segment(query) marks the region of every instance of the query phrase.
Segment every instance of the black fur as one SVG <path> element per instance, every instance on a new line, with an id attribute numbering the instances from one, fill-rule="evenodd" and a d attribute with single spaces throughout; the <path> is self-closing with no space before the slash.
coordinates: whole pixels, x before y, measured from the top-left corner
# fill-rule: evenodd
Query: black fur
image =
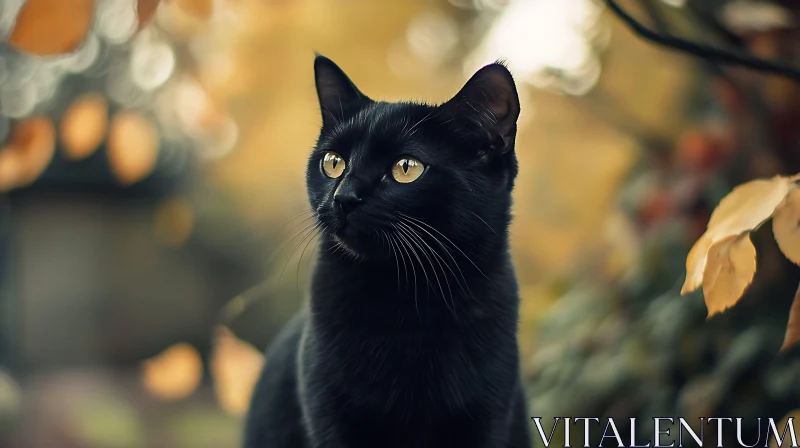
<path id="1" fill-rule="evenodd" d="M 373 101 L 364 95 L 333 62 L 319 55 L 315 61 L 316 82 L 324 123 L 307 168 L 308 197 L 322 231 L 319 257 L 312 280 L 310 306 L 287 326 L 266 353 L 267 362 L 252 401 L 245 432 L 245 448 L 325 448 L 530 447 L 525 400 L 520 380 L 517 339 L 518 290 L 508 248 L 511 194 L 518 168 L 514 148 L 519 102 L 511 75 L 501 63 L 489 65 L 478 71 L 454 98 L 441 106 Z M 427 166 L 420 178 L 410 183 L 397 183 L 390 174 L 394 161 L 406 154 L 416 158 Z M 343 176 L 329 179 L 320 168 L 324 152 L 335 151 L 347 162 Z M 338 194 L 356 198 L 345 207 L 333 198 Z"/>

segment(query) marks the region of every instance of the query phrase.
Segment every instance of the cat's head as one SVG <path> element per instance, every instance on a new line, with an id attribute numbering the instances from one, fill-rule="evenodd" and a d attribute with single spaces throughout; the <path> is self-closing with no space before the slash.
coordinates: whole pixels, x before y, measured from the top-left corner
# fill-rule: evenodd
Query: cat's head
<path id="1" fill-rule="evenodd" d="M 314 65 L 317 92 L 322 114 L 322 130 L 308 163 L 307 184 L 309 199 L 325 234 L 351 254 L 370 259 L 387 258 L 392 251 L 410 250 L 423 253 L 427 244 L 491 245 L 487 238 L 502 238 L 495 243 L 504 243 L 510 216 L 511 192 L 517 172 L 517 163 L 514 147 L 520 105 L 515 85 L 510 72 L 499 62 L 478 70 L 453 98 L 441 105 L 375 101 L 363 94 L 336 64 L 323 56 L 317 56 Z"/>

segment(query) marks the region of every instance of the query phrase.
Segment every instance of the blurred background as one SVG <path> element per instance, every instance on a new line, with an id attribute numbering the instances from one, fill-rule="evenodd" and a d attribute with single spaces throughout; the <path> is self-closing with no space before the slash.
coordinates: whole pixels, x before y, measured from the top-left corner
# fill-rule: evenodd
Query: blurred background
<path id="1" fill-rule="evenodd" d="M 512 246 L 523 299 L 520 337 L 531 416 L 696 417 L 702 416 L 783 417 L 800 406 L 800 357 L 792 351 L 778 355 L 799 274 L 778 251 L 768 228 L 755 234 L 759 266 L 754 283 L 739 306 L 708 321 L 701 291 L 680 297 L 687 251 L 704 230 L 713 207 L 736 185 L 753 178 L 800 172 L 800 83 L 685 56 L 642 41 L 597 0 L 0 0 L 0 349 L 0 446 L 16 448 L 237 447 L 251 388 L 263 361 L 261 351 L 301 304 L 315 245 L 294 236 L 303 226 L 296 215 L 306 208 L 304 169 L 321 122 L 311 69 L 315 50 L 335 60 L 364 92 L 376 99 L 447 101 L 482 64 L 504 58 L 517 79 L 523 106 L 517 148 L 521 170 L 515 193 Z M 619 4 L 653 30 L 800 66 L 800 1 L 689 0 L 619 0 Z M 646 441 L 652 423 L 637 430 Z"/>

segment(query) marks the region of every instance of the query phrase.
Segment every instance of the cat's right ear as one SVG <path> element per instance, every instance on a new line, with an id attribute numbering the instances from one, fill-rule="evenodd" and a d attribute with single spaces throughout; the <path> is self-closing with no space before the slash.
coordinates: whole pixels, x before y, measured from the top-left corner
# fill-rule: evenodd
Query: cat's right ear
<path id="1" fill-rule="evenodd" d="M 484 139 L 486 143 L 481 151 L 482 155 L 491 157 L 506 154 L 513 150 L 517 128 L 517 122 L 520 112 L 520 102 L 512 75 L 503 63 L 497 62 L 488 65 L 477 71 L 454 97 L 440 107 L 442 116 L 462 133 Z"/>
<path id="2" fill-rule="evenodd" d="M 328 127 L 334 125 L 342 120 L 353 110 L 359 108 L 371 100 L 362 93 L 358 89 L 345 73 L 331 60 L 317 53 L 314 64 L 316 88 L 323 120 L 323 127 Z"/>

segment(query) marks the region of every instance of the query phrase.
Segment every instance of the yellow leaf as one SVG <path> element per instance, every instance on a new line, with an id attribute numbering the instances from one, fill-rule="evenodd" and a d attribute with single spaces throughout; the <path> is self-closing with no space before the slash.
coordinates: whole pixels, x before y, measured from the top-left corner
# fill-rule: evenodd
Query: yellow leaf
<path id="1" fill-rule="evenodd" d="M 210 362 L 210 367 L 213 378 L 216 396 L 222 408 L 231 415 L 242 416 L 247 412 L 252 394 L 265 360 L 262 352 L 238 338 L 227 327 L 218 327 Z"/>
<path id="2" fill-rule="evenodd" d="M 780 176 L 776 176 L 770 179 L 759 179 L 737 186 L 722 200 L 711 215 L 708 225 L 708 232 L 722 233 L 728 236 L 752 230 L 770 218 L 777 207 L 785 197 L 792 183 L 790 179 Z"/>
<path id="3" fill-rule="evenodd" d="M 784 200 L 776 209 L 773 221 L 773 233 L 778 244 L 781 250 L 788 259 L 797 264 L 800 264 L 800 226 L 800 194 L 800 189 L 793 187 L 786 196 Z"/>
<path id="4" fill-rule="evenodd" d="M 706 231 L 703 235 L 695 244 L 687 257 L 686 268 L 688 272 L 680 294 L 686 294 L 698 288 L 704 281 L 707 253 L 713 244 L 726 238 L 748 232 L 758 227 L 771 217 L 777 207 L 786 196 L 792 183 L 791 179 L 779 176 L 768 179 L 759 179 L 741 185 L 733 189 L 720 203 L 711 215 Z"/>
<path id="5" fill-rule="evenodd" d="M 183 343 L 178 343 L 168 348 L 158 355 L 142 362 L 142 381 L 144 386 L 151 394 L 160 399 L 168 401 L 177 400 L 185 397 L 194 392 L 201 382 L 203 371 L 203 367 L 200 355 L 193 346 Z"/>
<path id="6" fill-rule="evenodd" d="M 154 16 L 160 3 L 160 0 L 137 0 L 137 13 L 139 28 L 145 27 Z"/>
<path id="7" fill-rule="evenodd" d="M 788 349 L 795 344 L 800 342 L 800 287 L 795 296 L 790 312 L 784 341 L 780 351 L 783 351 Z"/>
<path id="8" fill-rule="evenodd" d="M 16 49 L 42 56 L 62 54 L 75 50 L 85 39 L 91 26 L 95 4 L 94 0 L 28 0 L 21 9 L 12 32 L 9 38 L 9 44 Z"/>
<path id="9" fill-rule="evenodd" d="M 756 268 L 756 252 L 748 232 L 740 235 L 728 236 L 710 246 L 703 275 L 703 290 L 709 317 L 726 309 L 736 304 L 752 281 Z"/>
<path id="10" fill-rule="evenodd" d="M 687 256 L 686 263 L 686 278 L 680 294 L 686 294 L 700 287 L 703 281 L 703 273 L 705 269 L 707 254 L 711 244 L 711 238 L 704 234 L 694 245 Z"/>

